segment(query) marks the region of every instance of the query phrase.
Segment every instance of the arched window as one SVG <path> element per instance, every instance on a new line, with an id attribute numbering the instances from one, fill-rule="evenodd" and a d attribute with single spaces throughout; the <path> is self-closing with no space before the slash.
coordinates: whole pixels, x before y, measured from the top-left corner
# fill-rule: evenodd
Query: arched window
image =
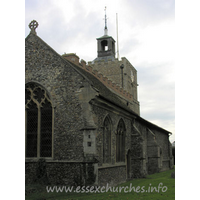
<path id="1" fill-rule="evenodd" d="M 117 127 L 116 143 L 116 162 L 125 162 L 125 130 L 126 132 L 125 128 L 125 125 L 123 120 L 121 118 L 120 120 Z"/>
<path id="2" fill-rule="evenodd" d="M 108 41 L 107 40 L 103 40 L 101 43 L 101 50 L 104 51 L 108 51 Z"/>
<path id="3" fill-rule="evenodd" d="M 26 123 L 25 122 L 26 129 L 25 127 L 26 135 L 26 157 L 52 157 L 52 105 L 49 97 L 46 91 L 40 85 L 33 83 L 27 83 L 25 89 L 25 111 L 26 117 L 25 115 Z"/>
<path id="4" fill-rule="evenodd" d="M 104 126 L 103 124 L 104 129 L 103 134 L 103 163 L 110 163 L 111 161 L 111 121 L 109 117 L 107 116 L 104 121 Z"/>

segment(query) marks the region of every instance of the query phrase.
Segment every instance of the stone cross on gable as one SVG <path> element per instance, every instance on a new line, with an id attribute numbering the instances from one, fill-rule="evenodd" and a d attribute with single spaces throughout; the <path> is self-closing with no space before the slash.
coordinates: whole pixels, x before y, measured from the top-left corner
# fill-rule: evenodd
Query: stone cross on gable
<path id="1" fill-rule="evenodd" d="M 36 31 L 35 31 L 39 24 L 38 23 L 36 20 L 32 20 L 29 25 L 30 30 L 31 28 L 31 33 L 36 34 Z"/>

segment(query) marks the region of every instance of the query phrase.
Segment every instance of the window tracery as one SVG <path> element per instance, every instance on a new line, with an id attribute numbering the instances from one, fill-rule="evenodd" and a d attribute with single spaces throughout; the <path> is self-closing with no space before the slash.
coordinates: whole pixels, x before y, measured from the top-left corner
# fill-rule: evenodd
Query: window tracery
<path id="1" fill-rule="evenodd" d="M 33 83 L 28 83 L 30 84 L 26 84 L 25 91 L 25 99 L 26 127 L 26 157 L 52 157 L 52 106 L 51 101 L 47 92 L 47 91 L 37 84 Z"/>

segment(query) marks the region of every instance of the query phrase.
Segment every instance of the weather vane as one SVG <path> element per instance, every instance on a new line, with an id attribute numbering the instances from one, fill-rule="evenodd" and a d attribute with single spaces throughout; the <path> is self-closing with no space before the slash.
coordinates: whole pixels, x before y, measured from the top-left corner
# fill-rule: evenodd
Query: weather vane
<path id="1" fill-rule="evenodd" d="M 105 9 L 105 29 L 107 29 L 107 23 L 106 10 L 106 5 L 104 11 Z"/>
<path id="2" fill-rule="evenodd" d="M 107 23 L 106 10 L 106 5 L 104 11 L 105 9 L 105 22 L 104 35 L 107 35 Z"/>
<path id="3" fill-rule="evenodd" d="M 39 25 L 37 21 L 36 20 L 32 20 L 29 25 L 30 30 L 31 28 L 31 33 L 37 34 L 36 33 L 35 29 L 39 26 L 37 25 Z"/>

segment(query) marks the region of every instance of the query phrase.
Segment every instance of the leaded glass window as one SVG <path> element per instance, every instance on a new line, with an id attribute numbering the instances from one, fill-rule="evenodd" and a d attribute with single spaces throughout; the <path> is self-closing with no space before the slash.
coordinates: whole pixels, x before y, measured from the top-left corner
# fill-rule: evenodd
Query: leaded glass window
<path id="1" fill-rule="evenodd" d="M 26 84 L 25 91 L 25 102 L 26 124 L 26 157 L 52 157 L 52 110 L 53 112 L 51 101 L 48 94 L 45 89 L 43 89 L 40 85 L 33 83 L 28 83 L 30 84 Z"/>

